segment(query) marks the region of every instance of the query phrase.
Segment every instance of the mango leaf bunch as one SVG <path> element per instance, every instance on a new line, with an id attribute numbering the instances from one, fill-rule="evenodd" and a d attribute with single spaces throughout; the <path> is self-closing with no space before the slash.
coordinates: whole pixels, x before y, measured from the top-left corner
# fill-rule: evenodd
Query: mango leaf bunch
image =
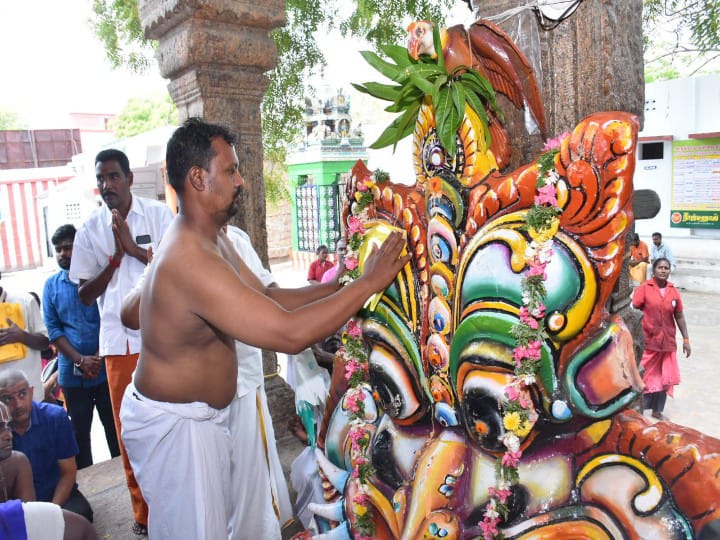
<path id="1" fill-rule="evenodd" d="M 392 103 L 385 111 L 401 113 L 369 147 L 377 149 L 392 145 L 394 151 L 396 143 L 413 132 L 420 109 L 426 98 L 430 99 L 435 112 L 437 136 L 449 156 L 455 155 L 457 144 L 457 131 L 465 114 L 466 103 L 477 114 L 484 126 L 486 142 L 490 146 L 487 107 L 500 118 L 502 114 L 498 108 L 493 87 L 487 79 L 470 66 L 459 65 L 449 74 L 445 67 L 442 46 L 437 25 L 433 25 L 433 42 L 436 55 L 420 55 L 417 60 L 411 56 L 407 48 L 397 45 L 379 47 L 390 61 L 384 59 L 371 51 L 362 51 L 361 55 L 372 67 L 397 84 L 386 84 L 374 82 L 352 85 L 359 91 Z"/>

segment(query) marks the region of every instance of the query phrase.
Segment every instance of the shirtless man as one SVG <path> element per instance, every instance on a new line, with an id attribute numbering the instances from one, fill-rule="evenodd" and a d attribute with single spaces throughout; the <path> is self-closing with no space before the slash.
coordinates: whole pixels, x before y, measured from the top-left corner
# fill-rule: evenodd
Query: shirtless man
<path id="1" fill-rule="evenodd" d="M 168 144 L 166 162 L 169 181 L 178 194 L 179 213 L 168 230 L 158 250 L 142 290 L 140 312 L 142 347 L 134 382 L 127 388 L 122 405 L 123 437 L 134 470 L 150 509 L 149 536 L 154 539 L 188 537 L 211 540 L 226 537 L 230 505 L 230 451 L 227 409 L 235 394 L 237 365 L 233 339 L 268 350 L 295 354 L 336 331 L 341 324 L 357 312 L 370 296 L 388 286 L 410 257 L 399 257 L 406 244 L 400 233 L 393 234 L 367 259 L 362 277 L 339 290 L 336 282 L 296 290 L 264 287 L 226 242 L 219 240 L 218 231 L 237 210 L 237 201 L 243 181 L 239 173 L 233 138 L 226 129 L 191 118 L 174 133 Z"/>

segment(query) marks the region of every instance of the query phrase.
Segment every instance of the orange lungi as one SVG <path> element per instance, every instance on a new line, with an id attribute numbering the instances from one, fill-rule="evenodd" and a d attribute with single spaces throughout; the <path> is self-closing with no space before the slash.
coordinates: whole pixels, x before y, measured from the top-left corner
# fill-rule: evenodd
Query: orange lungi
<path id="1" fill-rule="evenodd" d="M 129 462 L 121 436 L 120 409 L 124 392 L 131 381 L 132 375 L 137 365 L 139 354 L 128 354 L 126 355 L 109 355 L 105 356 L 106 371 L 115 425 L 117 432 L 122 461 L 131 498 L 131 502 L 135 521 L 145 526 L 148 522 L 148 508 Z"/>

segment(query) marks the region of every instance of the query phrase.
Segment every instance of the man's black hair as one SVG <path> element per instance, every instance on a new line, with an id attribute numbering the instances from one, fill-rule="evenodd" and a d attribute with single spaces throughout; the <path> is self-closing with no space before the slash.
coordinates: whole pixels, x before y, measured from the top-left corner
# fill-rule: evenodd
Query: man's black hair
<path id="1" fill-rule="evenodd" d="M 329 251 L 327 245 L 323 244 L 322 244 L 318 246 L 316 250 L 316 254 L 320 255 L 320 252 L 324 251 L 328 252 Z"/>
<path id="2" fill-rule="evenodd" d="M 66 224 L 59 227 L 54 233 L 51 238 L 51 243 L 55 246 L 59 244 L 63 240 L 67 239 L 74 240 L 76 233 L 76 228 L 71 224 Z"/>
<path id="3" fill-rule="evenodd" d="M 189 118 L 173 134 L 167 144 L 166 157 L 166 166 L 168 181 L 178 194 L 184 191 L 185 178 L 190 169 L 196 165 L 208 171 L 212 158 L 216 155 L 211 145 L 213 139 L 220 137 L 231 146 L 235 143 L 236 138 L 228 129 L 222 126 L 208 123 L 199 118 Z"/>
<path id="4" fill-rule="evenodd" d="M 130 169 L 129 160 L 125 153 L 116 149 L 107 149 L 99 152 L 95 158 L 95 164 L 111 161 L 115 161 L 119 164 L 121 169 L 126 176 L 130 174 Z"/>
<path id="5" fill-rule="evenodd" d="M 662 239 L 662 234 L 659 232 L 653 232 L 651 236 L 654 237 L 656 236 Z"/>

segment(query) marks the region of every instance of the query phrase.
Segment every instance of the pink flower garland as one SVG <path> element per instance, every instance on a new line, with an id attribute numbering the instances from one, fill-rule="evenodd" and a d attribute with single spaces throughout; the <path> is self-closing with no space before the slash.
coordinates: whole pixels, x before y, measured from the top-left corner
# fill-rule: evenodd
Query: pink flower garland
<path id="1" fill-rule="evenodd" d="M 552 256 L 552 240 L 558 224 L 557 217 L 559 213 L 556 184 L 559 178 L 553 164 L 563 140 L 569 134 L 565 133 L 557 138 L 547 141 L 544 154 L 538 159 L 538 171 L 537 190 L 533 206 L 526 215 L 526 227 L 533 239 L 526 252 L 527 269 L 522 280 L 523 306 L 519 309 L 518 322 L 510 331 L 517 342 L 512 354 L 515 364 L 514 376 L 505 389 L 503 424 L 506 430 L 502 440 L 506 450 L 498 460 L 496 471 L 496 486 L 488 488 L 489 497 L 482 521 L 478 523 L 484 540 L 495 540 L 503 537 L 498 525 L 508 516 L 508 501 L 512 494 L 511 487 L 519 482 L 518 466 L 522 457 L 521 442 L 530 432 L 537 417 L 528 388 L 534 383 L 542 353 L 542 345 L 546 338 L 544 318 L 546 313 L 544 282 L 547 278 L 547 266 Z"/>
<path id="2" fill-rule="evenodd" d="M 352 497 L 353 521 L 356 540 L 372 540 L 375 532 L 367 484 L 374 471 L 368 457 L 371 432 L 366 426 L 364 401 L 369 394 L 362 387 L 367 382 L 369 369 L 367 353 L 362 337 L 362 329 L 355 320 L 351 319 L 346 325 L 343 335 L 343 348 L 338 352 L 344 360 L 344 377 L 348 384 L 345 403 L 350 414 L 350 429 L 348 433 L 350 444 L 350 456 L 353 467 L 351 477 L 357 484 L 357 493 Z M 345 273 L 339 278 L 342 284 L 349 283 L 360 276 L 359 261 L 359 251 L 365 231 L 364 223 L 355 215 L 348 217 L 347 227 L 348 249 L 344 259 Z M 364 209 L 373 201 L 372 190 L 375 184 L 370 180 L 356 182 L 356 202 L 353 207 L 354 214 L 365 215 Z"/>

